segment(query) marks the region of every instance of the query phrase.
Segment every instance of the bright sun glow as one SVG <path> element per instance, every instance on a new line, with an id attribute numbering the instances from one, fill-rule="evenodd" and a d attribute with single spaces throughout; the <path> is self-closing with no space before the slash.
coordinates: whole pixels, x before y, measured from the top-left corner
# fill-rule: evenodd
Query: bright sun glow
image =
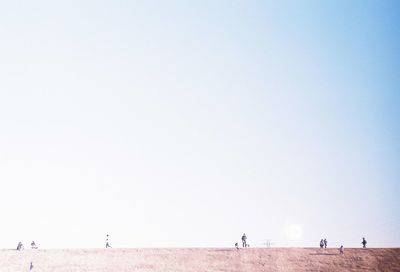
<path id="1" fill-rule="evenodd" d="M 296 224 L 294 224 L 286 226 L 285 231 L 286 237 L 291 240 L 296 240 L 301 238 L 303 233 L 301 226 Z"/>

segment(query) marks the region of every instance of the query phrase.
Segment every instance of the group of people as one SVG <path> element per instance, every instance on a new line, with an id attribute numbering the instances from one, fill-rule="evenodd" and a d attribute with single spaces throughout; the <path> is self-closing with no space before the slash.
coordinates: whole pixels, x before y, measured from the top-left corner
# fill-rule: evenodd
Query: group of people
<path id="1" fill-rule="evenodd" d="M 245 233 L 244 233 L 241 238 L 242 242 L 242 246 L 243 248 L 250 247 L 250 246 L 247 242 L 247 237 Z M 326 250 L 328 243 L 326 238 L 320 240 L 320 247 L 321 249 L 325 248 Z M 111 246 L 109 242 L 109 236 L 107 233 L 106 238 L 106 248 L 111 248 Z M 17 250 L 22 250 L 24 247 L 22 243 L 23 242 L 19 242 L 17 248 Z M 367 241 L 363 236 L 362 241 L 363 248 L 366 248 Z M 33 249 L 37 249 L 36 243 L 33 240 L 31 243 L 31 248 Z M 343 254 L 343 245 L 341 245 L 341 246 L 339 249 L 341 254 Z M 235 246 L 236 247 L 234 248 L 239 249 L 239 245 L 236 241 Z"/>
<path id="2" fill-rule="evenodd" d="M 325 238 L 326 239 L 321 239 L 320 242 L 320 248 L 327 248 L 327 239 Z"/>
<path id="3" fill-rule="evenodd" d="M 327 247 L 327 239 L 325 238 L 326 239 L 321 239 L 320 242 L 320 247 L 321 249 L 324 248 L 326 249 Z M 365 238 L 363 236 L 361 244 L 363 245 L 363 248 L 367 248 L 366 247 L 367 242 Z M 343 254 L 344 252 L 344 248 L 342 244 L 339 249 L 340 254 Z"/>
<path id="4" fill-rule="evenodd" d="M 17 246 L 16 250 L 20 251 L 20 250 L 24 249 L 24 247 L 22 243 L 23 242 L 19 242 Z M 34 249 L 38 249 L 38 247 L 36 245 L 35 241 L 32 241 L 31 244 L 31 248 Z"/>
<path id="5" fill-rule="evenodd" d="M 245 233 L 242 236 L 242 248 L 249 247 L 249 245 L 247 242 L 247 237 Z M 328 243 L 328 242 L 326 238 L 320 240 L 320 244 L 319 244 L 321 249 L 325 248 L 326 250 Z M 366 248 L 367 241 L 363 236 L 362 241 L 363 248 Z M 344 252 L 344 248 L 342 244 L 339 249 L 340 254 L 343 254 Z M 235 248 L 238 249 L 239 249 L 239 244 L 237 243 L 235 243 Z"/>
<path id="6" fill-rule="evenodd" d="M 247 242 L 247 237 L 245 233 L 242 236 L 242 247 L 244 248 L 249 247 L 249 244 Z M 326 250 L 328 243 L 328 242 L 326 238 L 320 240 L 320 247 L 321 249 L 325 248 Z M 362 241 L 363 248 L 366 248 L 367 241 L 363 236 Z M 344 252 L 344 248 L 342 244 L 339 249 L 340 254 L 343 254 Z M 239 245 L 236 241 L 235 246 L 235 247 L 238 251 L 239 248 Z M 107 246 L 108 244 L 108 234 L 107 236 Z"/>

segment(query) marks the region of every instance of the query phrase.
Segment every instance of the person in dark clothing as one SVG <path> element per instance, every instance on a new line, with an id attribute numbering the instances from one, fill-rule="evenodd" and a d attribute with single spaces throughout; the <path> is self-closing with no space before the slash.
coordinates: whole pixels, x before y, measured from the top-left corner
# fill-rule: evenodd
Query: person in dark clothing
<path id="1" fill-rule="evenodd" d="M 366 241 L 364 237 L 363 236 L 362 241 L 363 248 L 366 248 L 367 241 Z"/>
<path id="2" fill-rule="evenodd" d="M 239 250 L 238 243 L 235 243 L 235 247 L 238 251 Z"/>
<path id="3" fill-rule="evenodd" d="M 36 245 L 34 241 L 32 241 L 31 246 L 32 249 L 38 249 L 38 247 Z"/>
<path id="4" fill-rule="evenodd" d="M 320 242 L 320 247 L 321 249 L 324 248 L 324 241 L 322 238 Z"/>
<path id="5" fill-rule="evenodd" d="M 19 242 L 17 246 L 17 249 L 18 251 L 23 249 L 23 245 L 22 242 Z"/>
<path id="6" fill-rule="evenodd" d="M 323 242 L 324 242 L 324 246 L 326 250 L 327 247 L 327 239 L 325 238 Z"/>
<path id="7" fill-rule="evenodd" d="M 246 243 L 247 239 L 247 236 L 244 234 L 246 233 L 243 234 L 241 240 L 242 238 L 242 246 L 245 247 L 247 246 L 247 241 Z"/>
<path id="8" fill-rule="evenodd" d="M 339 247 L 340 254 L 344 254 L 343 245 L 341 245 L 340 249 Z"/>
<path id="9" fill-rule="evenodd" d="M 110 245 L 109 240 L 109 236 L 107 233 L 106 240 L 106 248 L 112 248 Z"/>

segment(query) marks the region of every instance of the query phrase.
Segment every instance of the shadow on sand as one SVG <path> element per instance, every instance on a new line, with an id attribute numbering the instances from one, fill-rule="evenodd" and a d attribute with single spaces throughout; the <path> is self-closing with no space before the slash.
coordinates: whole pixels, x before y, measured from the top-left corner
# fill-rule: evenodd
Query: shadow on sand
<path id="1" fill-rule="evenodd" d="M 336 256 L 341 254 L 338 253 L 311 253 L 308 255 L 331 255 Z"/>
<path id="2" fill-rule="evenodd" d="M 239 251 L 235 248 L 231 249 L 215 249 L 212 251 Z"/>

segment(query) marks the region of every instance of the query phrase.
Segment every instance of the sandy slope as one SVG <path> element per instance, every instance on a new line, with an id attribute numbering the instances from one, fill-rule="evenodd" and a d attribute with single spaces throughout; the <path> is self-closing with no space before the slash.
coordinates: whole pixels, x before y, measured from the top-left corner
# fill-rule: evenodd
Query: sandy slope
<path id="1" fill-rule="evenodd" d="M 331 249 L 323 250 L 311 248 L 283 248 L 259 249 L 253 248 L 241 250 L 218 248 L 214 249 L 92 249 L 26 250 L 19 252 L 15 250 L 0 250 L 0 272 L 20 272 L 25 271 L 50 272 L 57 271 L 64 272 L 68 271 L 95 272 L 152 271 L 190 272 L 255 271 L 400 271 L 400 249 L 345 249 L 345 255 L 339 255 L 337 249 Z M 34 268 L 30 270 L 30 261 L 32 261 Z"/>

